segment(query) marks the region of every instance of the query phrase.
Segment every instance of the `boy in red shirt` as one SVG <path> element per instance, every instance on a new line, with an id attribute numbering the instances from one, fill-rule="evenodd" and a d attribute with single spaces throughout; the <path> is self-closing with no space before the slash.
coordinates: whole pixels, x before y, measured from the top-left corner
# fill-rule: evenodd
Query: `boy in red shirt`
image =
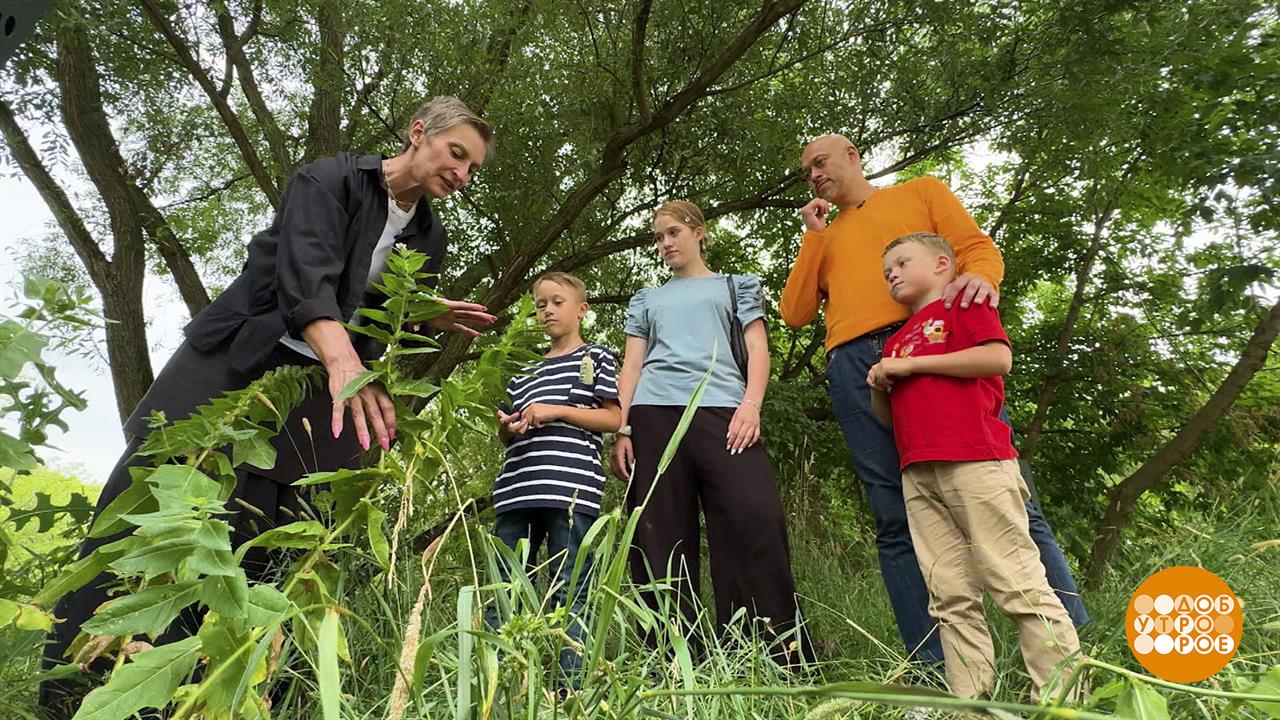
<path id="1" fill-rule="evenodd" d="M 983 611 L 983 590 L 1017 624 L 1023 657 L 1033 683 L 1032 696 L 1036 700 L 1055 673 L 1069 671 L 1062 662 L 1080 653 L 1076 631 L 1062 604 L 1048 584 L 1038 549 L 1030 537 L 1025 505 L 1028 495 L 1011 442 L 1011 429 L 998 417 L 1004 402 L 1003 376 L 1011 370 L 1012 351 L 996 310 L 987 304 L 947 310 L 941 300 L 945 287 L 955 278 L 955 251 L 941 235 L 920 232 L 901 236 L 887 246 L 883 255 L 884 276 L 894 300 L 910 307 L 914 314 L 885 345 L 882 360 L 871 368 L 866 381 L 872 388 L 872 406 L 881 424 L 892 427 L 900 459 L 909 529 L 930 594 L 930 614 L 938 620 L 948 681 L 953 693 L 963 697 L 989 696 L 995 685 L 994 650 Z"/>

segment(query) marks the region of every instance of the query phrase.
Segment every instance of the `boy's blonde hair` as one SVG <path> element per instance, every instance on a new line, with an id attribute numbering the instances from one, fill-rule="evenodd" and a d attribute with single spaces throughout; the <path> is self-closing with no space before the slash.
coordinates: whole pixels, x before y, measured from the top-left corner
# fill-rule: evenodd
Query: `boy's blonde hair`
<path id="1" fill-rule="evenodd" d="M 885 248 L 882 254 L 882 258 L 895 248 L 908 243 L 917 243 L 929 249 L 945 255 L 949 258 L 954 269 L 956 262 L 956 257 L 952 245 L 943 237 L 937 234 L 929 232 L 913 232 L 899 237 L 890 242 Z"/>
<path id="2" fill-rule="evenodd" d="M 693 203 L 682 200 L 674 200 L 663 203 L 655 212 L 655 218 L 660 215 L 665 215 L 693 229 L 704 228 L 703 247 L 711 247 L 715 241 L 705 232 L 705 220 L 701 209 Z"/>
<path id="3" fill-rule="evenodd" d="M 581 279 L 570 273 L 557 271 L 553 271 L 542 274 L 535 279 L 530 286 L 530 292 L 534 293 L 539 284 L 545 281 L 550 282 L 566 287 L 571 288 L 577 295 L 580 301 L 586 302 L 587 298 L 585 284 Z"/>

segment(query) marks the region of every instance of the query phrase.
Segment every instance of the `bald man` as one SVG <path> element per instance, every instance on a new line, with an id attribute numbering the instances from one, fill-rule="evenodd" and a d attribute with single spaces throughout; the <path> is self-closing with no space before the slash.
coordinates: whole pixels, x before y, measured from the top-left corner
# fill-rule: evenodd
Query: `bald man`
<path id="1" fill-rule="evenodd" d="M 908 529 L 898 456 L 892 432 L 875 420 L 866 378 L 869 368 L 880 360 L 884 344 L 910 315 L 910 309 L 892 300 L 883 277 L 881 254 L 890 241 L 907 233 L 924 231 L 943 235 L 954 247 L 959 274 L 942 297 L 948 309 L 958 302 L 962 308 L 985 302 L 997 307 L 1004 265 L 1000 252 L 946 185 L 929 175 L 886 188 L 876 188 L 865 177 L 858 148 L 844 135 L 832 134 L 816 138 L 805 147 L 800 159 L 815 198 L 800 211 L 807 230 L 782 295 L 779 312 L 790 327 L 803 327 L 823 308 L 826 328 L 827 375 L 834 413 L 840 423 L 855 471 L 866 490 L 876 525 L 877 546 L 882 575 L 903 641 L 914 660 L 932 664 L 943 663 L 942 647 L 928 608 L 929 597 Z M 1031 534 L 1039 548 L 1048 579 L 1077 626 L 1089 620 L 1062 552 L 1034 499 L 1027 502 Z M 828 225 L 833 204 L 839 213 Z M 1031 488 L 1031 477 L 1024 467 L 1024 476 Z"/>

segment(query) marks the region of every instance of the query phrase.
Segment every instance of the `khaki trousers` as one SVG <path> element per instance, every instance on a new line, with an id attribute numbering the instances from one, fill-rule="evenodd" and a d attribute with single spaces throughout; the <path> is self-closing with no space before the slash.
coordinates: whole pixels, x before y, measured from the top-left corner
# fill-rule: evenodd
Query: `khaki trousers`
<path id="1" fill-rule="evenodd" d="M 983 611 L 983 591 L 989 593 L 997 606 L 1017 624 L 1024 661 L 1033 682 L 1032 698 L 1038 700 L 1043 688 L 1059 673 L 1058 682 L 1064 681 L 1072 668 L 1064 661 L 1079 655 L 1078 636 L 1060 600 L 1050 588 L 1039 552 L 1029 534 L 1025 503 L 1029 495 L 1015 459 L 966 462 L 923 462 L 910 464 L 901 474 L 910 532 L 930 596 L 930 614 L 938 621 L 948 682 L 954 694 L 964 697 L 988 696 L 995 687 L 994 649 Z"/>

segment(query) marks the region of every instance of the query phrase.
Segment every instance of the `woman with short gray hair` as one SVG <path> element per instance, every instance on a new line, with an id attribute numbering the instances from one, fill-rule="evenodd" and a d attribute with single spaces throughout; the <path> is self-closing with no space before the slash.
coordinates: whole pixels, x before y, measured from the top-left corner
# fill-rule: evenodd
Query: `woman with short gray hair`
<path id="1" fill-rule="evenodd" d="M 446 251 L 447 235 L 428 203 L 464 188 L 492 151 L 492 127 L 454 97 L 435 97 L 419 108 L 410 119 L 401 153 L 393 157 L 340 153 L 301 166 L 290 180 L 271 225 L 251 238 L 243 270 L 221 295 L 185 327 L 185 339 L 126 422 L 127 449 L 104 486 L 97 507 L 98 514 L 131 484 L 130 467 L 146 460 L 132 457 L 150 431 L 145 419 L 160 410 L 171 421 L 187 418 L 196 407 L 231 390 L 241 389 L 269 371 L 286 365 L 323 366 L 328 386 L 313 392 L 291 413 L 274 442 L 278 462 L 270 471 L 241 465 L 236 470 L 237 484 L 227 508 L 236 546 L 274 525 L 290 523 L 302 507 L 292 483 L 307 473 L 356 467 L 373 440 L 388 450 L 397 430 L 394 407 L 384 388 L 372 383 L 342 403 L 332 399 L 386 349 L 370 337 L 349 332 L 341 322 L 354 322 L 357 308 L 378 304 L 383 297 L 374 289 L 394 244 L 401 243 L 430 257 L 425 270 L 433 276 L 440 271 Z M 62 663 L 81 626 L 108 598 L 102 576 L 62 598 L 54 612 L 60 619 L 45 648 L 46 667 Z M 447 300 L 448 312 L 426 323 L 437 331 L 474 335 L 497 320 L 479 304 Z M 73 714 L 81 693 L 61 680 L 41 687 L 41 704 L 55 716 Z M 171 642 L 194 633 L 201 620 L 192 613 L 177 620 L 156 644 Z M 263 577 L 269 563 L 256 547 L 245 557 L 245 569 L 251 580 Z M 79 554 L 84 556 L 119 536 L 86 540 Z"/>

